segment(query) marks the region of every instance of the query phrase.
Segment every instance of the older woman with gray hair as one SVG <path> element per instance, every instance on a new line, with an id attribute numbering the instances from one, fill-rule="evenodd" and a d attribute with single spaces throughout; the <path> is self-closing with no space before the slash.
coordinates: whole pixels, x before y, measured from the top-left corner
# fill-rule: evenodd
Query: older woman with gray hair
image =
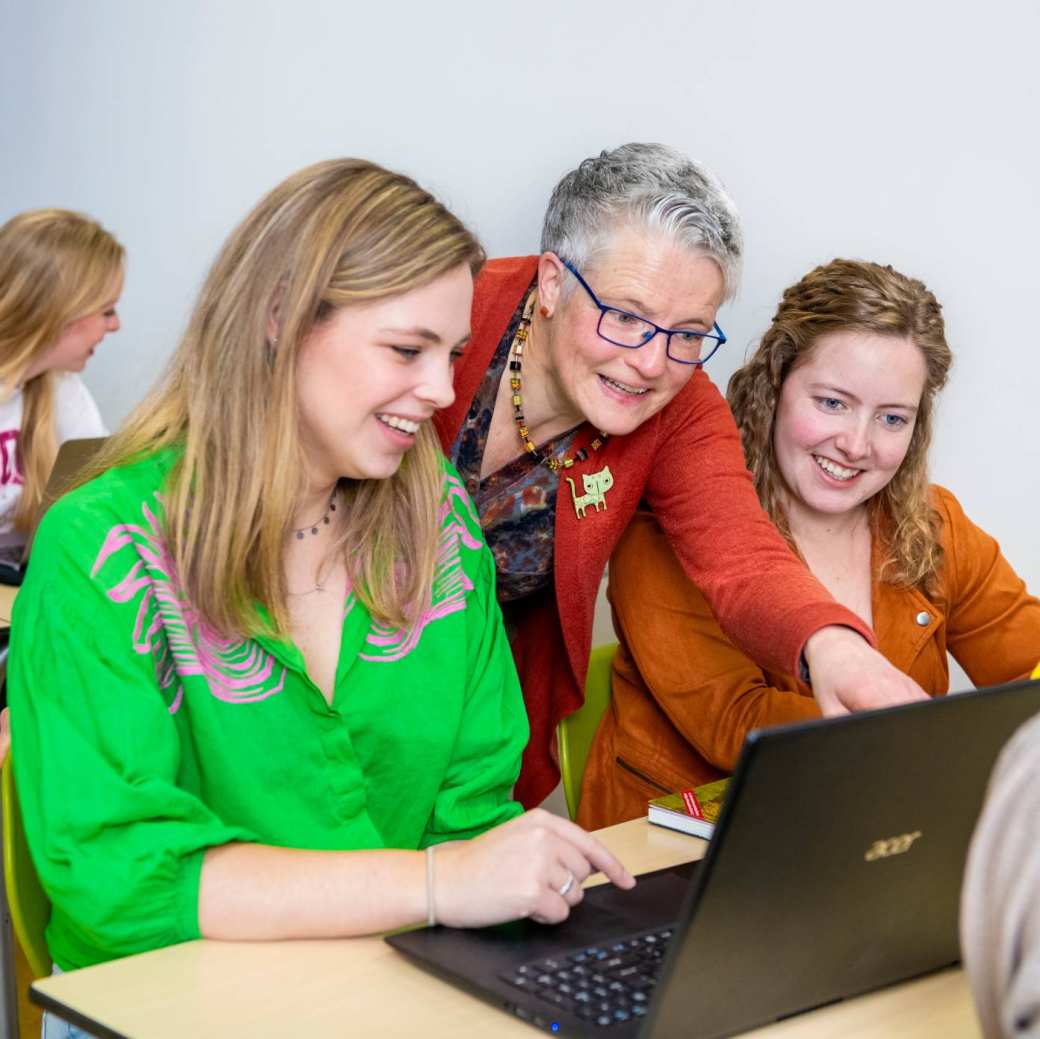
<path id="1" fill-rule="evenodd" d="M 554 189 L 544 222 L 540 256 L 490 260 L 476 284 L 472 341 L 456 367 L 456 401 L 435 418 L 442 442 L 467 484 L 496 560 L 498 588 L 525 696 L 532 731 L 515 796 L 529 807 L 542 801 L 559 779 L 552 748 L 555 725 L 582 704 L 598 583 L 614 546 L 642 500 L 654 511 L 687 574 L 701 588 L 727 635 L 762 666 L 802 674 L 826 714 L 889 704 L 925 695 L 873 650 L 873 634 L 855 614 L 837 604 L 796 558 L 761 510 L 744 462 L 739 435 L 724 400 L 701 368 L 727 339 L 716 321 L 717 310 L 738 289 L 743 239 L 736 209 L 713 174 L 662 144 L 628 144 L 582 161 Z"/>

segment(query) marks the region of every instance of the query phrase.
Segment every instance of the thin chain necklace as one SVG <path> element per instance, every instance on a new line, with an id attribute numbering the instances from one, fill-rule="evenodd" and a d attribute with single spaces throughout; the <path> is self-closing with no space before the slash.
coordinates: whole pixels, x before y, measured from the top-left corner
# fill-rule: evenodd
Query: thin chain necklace
<path id="1" fill-rule="evenodd" d="M 523 349 L 529 337 L 531 320 L 537 295 L 536 290 L 532 289 L 526 300 L 519 324 L 513 339 L 509 364 L 510 374 L 511 401 L 514 412 L 514 420 L 524 447 L 537 463 L 545 466 L 552 472 L 571 468 L 574 464 L 585 460 L 591 452 L 597 451 L 610 436 L 602 431 L 590 442 L 589 447 L 580 449 L 571 457 L 560 458 L 540 452 L 532 440 L 523 413 L 522 386 L 521 378 Z"/>
<path id="2" fill-rule="evenodd" d="M 336 510 L 336 490 L 334 489 L 331 496 L 325 513 L 317 523 L 306 525 L 300 528 L 294 528 L 293 533 L 296 539 L 303 540 L 308 531 L 313 536 L 318 535 L 322 528 L 330 524 L 332 515 Z"/>

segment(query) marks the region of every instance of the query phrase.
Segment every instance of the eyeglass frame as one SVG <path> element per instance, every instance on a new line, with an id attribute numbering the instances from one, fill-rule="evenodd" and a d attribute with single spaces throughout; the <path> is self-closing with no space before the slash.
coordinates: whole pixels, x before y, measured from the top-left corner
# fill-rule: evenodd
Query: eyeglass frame
<path id="1" fill-rule="evenodd" d="M 703 366 L 717 351 L 727 341 L 727 337 L 717 322 L 713 322 L 712 332 L 700 333 L 693 329 L 668 329 L 658 325 L 642 315 L 602 303 L 571 261 L 560 256 L 561 263 L 578 281 L 601 312 L 597 324 L 597 335 L 606 342 L 624 349 L 639 349 L 649 344 L 659 334 L 664 334 L 666 338 L 666 356 L 677 364 Z M 613 311 L 642 322 L 652 327 L 654 331 L 642 343 L 636 344 L 618 343 L 601 332 L 601 325 L 604 317 L 608 311 Z M 673 356 L 670 351 L 671 335 L 688 335 L 692 332 L 698 334 L 702 339 L 714 341 L 714 345 L 707 355 L 693 361 L 687 360 Z"/>

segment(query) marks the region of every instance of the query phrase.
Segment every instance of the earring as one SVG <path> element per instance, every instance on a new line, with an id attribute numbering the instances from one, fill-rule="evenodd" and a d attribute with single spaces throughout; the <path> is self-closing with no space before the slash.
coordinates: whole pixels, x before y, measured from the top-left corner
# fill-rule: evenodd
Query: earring
<path id="1" fill-rule="evenodd" d="M 544 318 L 549 318 L 550 314 L 549 308 L 545 305 L 539 305 L 539 311 L 540 315 Z"/>

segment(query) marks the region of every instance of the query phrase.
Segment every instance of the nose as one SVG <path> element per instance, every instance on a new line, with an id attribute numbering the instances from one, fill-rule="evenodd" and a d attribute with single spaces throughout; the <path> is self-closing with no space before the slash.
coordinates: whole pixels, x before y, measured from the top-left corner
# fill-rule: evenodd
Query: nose
<path id="1" fill-rule="evenodd" d="M 862 460 L 871 453 L 871 430 L 869 419 L 862 421 L 857 421 L 846 426 L 835 438 L 835 444 L 845 457 L 852 461 Z"/>
<path id="2" fill-rule="evenodd" d="M 106 323 L 106 331 L 110 333 L 119 331 L 121 327 L 121 321 L 117 312 L 113 311 L 108 317 Z"/>
<path id="3" fill-rule="evenodd" d="M 668 364 L 667 349 L 667 338 L 665 333 L 658 332 L 640 348 L 626 351 L 629 355 L 628 362 L 645 380 L 652 380 L 658 378 L 664 374 Z"/>
<path id="4" fill-rule="evenodd" d="M 424 376 L 416 391 L 416 395 L 436 409 L 442 409 L 451 405 L 456 397 L 453 382 L 453 370 L 450 363 L 437 362 L 430 364 L 424 372 Z"/>

